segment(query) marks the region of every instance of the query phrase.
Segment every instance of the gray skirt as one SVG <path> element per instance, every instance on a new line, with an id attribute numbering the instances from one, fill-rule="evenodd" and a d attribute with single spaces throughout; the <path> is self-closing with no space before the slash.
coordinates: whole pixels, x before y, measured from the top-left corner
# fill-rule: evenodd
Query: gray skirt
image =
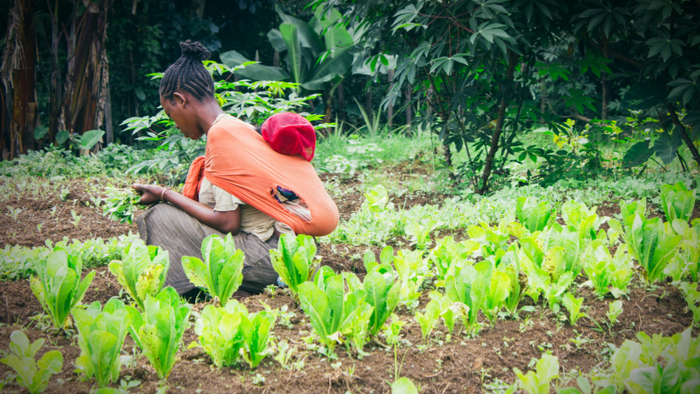
<path id="1" fill-rule="evenodd" d="M 185 274 L 181 262 L 182 256 L 192 256 L 202 259 L 201 246 L 203 239 L 214 233 L 225 238 L 225 234 L 203 224 L 180 209 L 169 204 L 160 203 L 153 206 L 135 220 L 138 226 L 141 239 L 148 245 L 155 245 L 161 247 L 169 252 L 170 267 L 167 276 L 165 286 L 170 286 L 176 289 L 179 294 L 183 294 L 195 288 Z M 244 278 L 239 289 L 255 294 L 263 291 L 266 286 L 277 283 L 278 275 L 272 266 L 269 250 L 277 248 L 278 239 L 274 237 L 264 242 L 254 235 L 241 232 L 233 236 L 235 247 L 245 253 L 244 267 L 242 271 Z"/>

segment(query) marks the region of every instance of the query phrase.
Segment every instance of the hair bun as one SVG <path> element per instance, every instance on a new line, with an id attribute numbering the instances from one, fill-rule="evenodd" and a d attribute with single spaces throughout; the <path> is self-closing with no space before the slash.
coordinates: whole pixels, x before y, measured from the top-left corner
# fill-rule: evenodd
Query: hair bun
<path id="1" fill-rule="evenodd" d="M 211 52 L 204 47 L 200 42 L 191 42 L 191 40 L 187 40 L 179 43 L 182 53 L 182 57 L 193 59 L 199 61 L 207 60 L 210 56 Z"/>

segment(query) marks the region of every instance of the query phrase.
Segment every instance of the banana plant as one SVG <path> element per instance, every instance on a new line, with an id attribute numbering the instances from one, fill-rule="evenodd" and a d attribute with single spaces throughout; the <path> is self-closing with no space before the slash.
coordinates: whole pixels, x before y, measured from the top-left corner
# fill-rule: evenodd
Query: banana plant
<path id="1" fill-rule="evenodd" d="M 73 314 L 78 330 L 78 343 L 82 353 L 77 359 L 75 364 L 79 371 L 87 378 L 95 377 L 99 388 L 106 387 L 109 383 L 118 381 L 122 360 L 120 355 L 124 339 L 128 331 L 132 319 L 123 302 L 117 299 L 111 299 L 105 305 L 103 310 L 98 300 L 94 302 L 85 309 L 76 309 Z"/>
<path id="2" fill-rule="evenodd" d="M 283 234 L 279 239 L 278 249 L 271 249 L 270 254 L 273 267 L 284 282 L 289 288 L 294 298 L 298 299 L 299 285 L 312 279 L 314 273 L 320 265 L 320 260 L 315 258 L 316 252 L 316 247 L 314 239 L 310 236 L 301 234 L 295 236 L 288 234 Z"/>
<path id="3" fill-rule="evenodd" d="M 267 35 L 272 47 L 279 53 L 287 52 L 285 59 L 286 68 L 265 66 L 256 64 L 235 71 L 239 76 L 254 80 L 288 81 L 300 84 L 302 88 L 308 91 L 320 91 L 336 85 L 349 72 L 353 62 L 356 38 L 342 24 L 334 25 L 341 16 L 337 10 L 331 9 L 323 13 L 320 6 L 311 21 L 305 22 L 277 10 L 282 22 L 278 29 L 271 29 Z M 221 60 L 226 66 L 231 68 L 250 61 L 235 50 L 221 54 Z"/>
<path id="4" fill-rule="evenodd" d="M 115 260 L 109 263 L 109 268 L 110 272 L 115 275 L 119 283 L 136 302 L 140 309 L 144 311 L 144 302 L 147 295 L 155 296 L 163 287 L 169 267 L 169 256 L 168 252 L 156 246 L 146 246 L 143 240 L 137 239 L 125 248 L 122 252 L 121 260 Z"/>
<path id="5" fill-rule="evenodd" d="M 211 295 L 215 296 L 221 306 L 225 306 L 242 282 L 243 278 L 242 272 L 245 256 L 243 251 L 236 248 L 232 235 L 228 233 L 224 239 L 215 234 L 207 237 L 202 241 L 201 251 L 204 262 L 196 257 L 182 256 L 182 265 L 187 278 L 196 286 L 206 288 Z"/>
<path id="6" fill-rule="evenodd" d="M 47 258 L 39 261 L 35 267 L 37 275 L 30 278 L 30 288 L 41 304 L 44 310 L 49 316 L 56 329 L 62 329 L 66 326 L 68 317 L 73 308 L 82 300 L 95 275 L 95 270 L 88 273 L 82 281 L 80 277 L 82 268 L 82 260 L 79 255 L 74 254 L 68 255 L 65 249 L 57 246 Z"/>

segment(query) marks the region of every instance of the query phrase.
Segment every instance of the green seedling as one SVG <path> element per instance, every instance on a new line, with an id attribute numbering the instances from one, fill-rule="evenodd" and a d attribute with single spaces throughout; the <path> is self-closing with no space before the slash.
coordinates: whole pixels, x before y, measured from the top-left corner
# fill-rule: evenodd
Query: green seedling
<path id="1" fill-rule="evenodd" d="M 141 348 L 161 380 L 167 379 L 177 359 L 176 357 L 182 337 L 186 328 L 191 306 L 186 304 L 183 305 L 176 291 L 171 287 L 166 287 L 154 297 L 150 295 L 146 296 L 143 313 L 132 307 L 126 306 L 132 318 L 132 324 L 130 328 L 130 333 L 136 344 Z"/>
<path id="2" fill-rule="evenodd" d="M 72 223 L 76 229 L 77 227 L 78 229 L 80 221 L 82 217 L 82 215 L 78 215 L 74 210 L 71 210 L 71 215 L 73 220 Z"/>
<path id="3" fill-rule="evenodd" d="M 80 280 L 82 269 L 82 260 L 79 255 L 68 255 L 65 249 L 56 247 L 46 258 L 39 260 L 35 266 L 36 276 L 32 275 L 30 282 L 31 290 L 40 302 L 44 310 L 50 317 L 55 329 L 63 329 L 69 324 L 68 317 L 73 308 L 82 300 L 95 275 L 95 270 L 88 273 L 84 279 Z"/>
<path id="4" fill-rule="evenodd" d="M 652 284 L 664 278 L 664 270 L 678 252 L 677 247 L 682 239 L 682 237 L 677 235 L 670 235 L 666 232 L 664 224 L 659 218 L 645 219 L 638 215 L 634 219 L 631 226 L 626 228 L 626 236 L 631 249 L 635 254 L 638 261 L 644 270 L 644 276 L 647 284 Z"/>
<path id="5" fill-rule="evenodd" d="M 73 314 L 78 331 L 78 343 L 81 350 L 81 354 L 75 363 L 79 371 L 87 378 L 95 377 L 98 387 L 102 388 L 113 382 L 117 382 L 121 366 L 123 361 L 120 355 L 124 339 L 128 331 L 132 318 L 120 300 L 112 299 L 105 304 L 103 309 L 98 301 L 94 302 L 85 309 L 76 309 Z"/>
<path id="6" fill-rule="evenodd" d="M 683 182 L 679 182 L 674 185 L 662 185 L 660 196 L 663 210 L 669 223 L 673 223 L 677 218 L 687 223 L 690 219 L 695 205 L 695 191 L 688 191 Z"/>
<path id="7" fill-rule="evenodd" d="M 441 311 L 439 301 L 431 300 L 426 307 L 425 313 L 416 312 L 415 316 L 416 322 L 420 325 L 423 338 L 425 340 L 427 339 L 439 320 L 440 315 Z"/>
<path id="8" fill-rule="evenodd" d="M 562 298 L 562 303 L 565 308 L 569 311 L 569 319 L 572 326 L 575 326 L 577 321 L 586 314 L 581 311 L 584 299 L 582 298 L 577 298 L 570 293 L 567 292 Z"/>
<path id="9" fill-rule="evenodd" d="M 301 234 L 296 236 L 284 234 L 280 237 L 278 248 L 270 250 L 270 254 L 273 267 L 284 282 L 289 288 L 295 299 L 298 299 L 298 293 L 299 285 L 307 281 L 311 280 L 317 268 L 320 264 L 320 260 L 315 258 L 316 252 L 316 247 L 314 239 L 310 236 Z"/>
<path id="10" fill-rule="evenodd" d="M 622 303 L 621 299 L 616 301 L 609 303 L 609 310 L 606 315 L 608 318 L 610 328 L 616 324 L 618 316 L 623 312 Z"/>
<path id="11" fill-rule="evenodd" d="M 26 335 L 21 331 L 13 331 L 10 336 L 11 343 L 9 344 L 10 354 L 0 360 L 0 362 L 8 366 L 14 370 L 17 375 L 16 380 L 17 384 L 27 389 L 30 394 L 35 394 L 43 392 L 47 387 L 51 376 L 57 374 L 62 370 L 63 364 L 63 357 L 60 351 L 56 350 L 47 351 L 38 361 L 35 361 L 35 355 L 44 344 L 45 340 L 41 338 L 30 344 Z"/>
<path id="12" fill-rule="evenodd" d="M 236 248 L 231 234 L 229 232 L 224 239 L 215 234 L 207 237 L 203 240 L 201 249 L 204 262 L 196 257 L 182 256 L 182 265 L 186 275 L 195 286 L 206 288 L 211 295 L 217 298 L 221 306 L 225 306 L 232 296 L 242 283 L 243 277 L 242 271 L 245 258 L 244 252 Z"/>
<path id="13" fill-rule="evenodd" d="M 536 362 L 536 372 L 529 370 L 527 374 L 523 374 L 518 368 L 512 368 L 518 379 L 518 383 L 519 387 L 529 394 L 549 394 L 550 390 L 551 382 L 559 378 L 559 367 L 558 358 L 549 354 L 545 354 Z"/>
<path id="14" fill-rule="evenodd" d="M 146 246 L 142 239 L 137 239 L 123 250 L 121 256 L 121 260 L 115 260 L 109 263 L 109 271 L 115 276 L 120 284 L 136 302 L 140 310 L 144 311 L 144 303 L 147 295 L 155 296 L 163 287 L 169 267 L 169 256 L 168 252 L 156 246 Z"/>
<path id="15" fill-rule="evenodd" d="M 11 206 L 7 206 L 8 210 L 14 222 L 17 222 L 18 220 L 18 216 L 22 211 L 23 210 L 19 208 L 15 208 Z"/>

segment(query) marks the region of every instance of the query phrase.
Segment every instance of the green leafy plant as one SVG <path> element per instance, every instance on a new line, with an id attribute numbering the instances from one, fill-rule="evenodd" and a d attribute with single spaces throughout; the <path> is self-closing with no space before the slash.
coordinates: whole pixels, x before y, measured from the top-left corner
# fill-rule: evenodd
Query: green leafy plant
<path id="1" fill-rule="evenodd" d="M 571 200 L 569 200 L 562 205 L 562 218 L 566 224 L 570 231 L 574 231 L 578 233 L 581 238 L 595 239 L 600 238 L 603 234 L 599 232 L 600 225 L 609 218 L 599 218 L 594 207 L 590 209 L 584 204 Z"/>
<path id="2" fill-rule="evenodd" d="M 189 280 L 196 286 L 204 288 L 217 299 L 220 306 L 225 306 L 242 282 L 243 278 L 242 272 L 245 256 L 243 251 L 236 249 L 232 235 L 228 233 L 224 239 L 215 234 L 206 237 L 202 242 L 201 250 L 204 261 L 196 257 L 182 256 L 182 265 L 185 273 Z"/>
<path id="3" fill-rule="evenodd" d="M 417 306 L 419 298 L 421 294 L 419 290 L 429 273 L 429 264 L 428 259 L 423 259 L 422 252 L 418 250 L 412 251 L 407 251 L 401 250 L 393 259 L 393 263 L 401 285 L 399 296 L 399 303 L 405 305 L 411 309 Z"/>
<path id="4" fill-rule="evenodd" d="M 570 293 L 567 292 L 562 299 L 562 303 L 565 308 L 569 311 L 569 319 L 572 326 L 575 326 L 577 321 L 586 314 L 581 311 L 584 299 L 582 298 L 577 298 Z"/>
<path id="5" fill-rule="evenodd" d="M 432 244 L 430 237 L 431 232 L 437 227 L 438 223 L 432 219 L 427 219 L 418 221 L 412 220 L 407 223 L 405 227 L 405 231 L 406 235 L 410 236 L 414 245 L 420 250 L 424 250 Z"/>
<path id="6" fill-rule="evenodd" d="M 615 385 L 609 385 L 605 387 L 591 387 L 591 385 L 587 378 L 583 376 L 579 376 L 576 380 L 579 388 L 570 387 L 559 389 L 556 394 L 615 394 L 617 393 Z"/>
<path id="7" fill-rule="evenodd" d="M 210 357 L 215 366 L 219 367 L 236 365 L 240 357 L 240 351 L 243 347 L 243 334 L 240 328 L 242 316 L 247 313 L 245 306 L 233 300 L 224 307 L 216 307 L 212 305 L 205 306 L 195 324 L 195 332 L 199 338 L 199 344 Z"/>
<path id="8" fill-rule="evenodd" d="M 483 257 L 486 258 L 494 256 L 507 248 L 507 244 L 511 235 L 499 228 L 491 228 L 488 224 L 481 222 L 479 226 L 468 226 L 467 233 L 470 239 L 479 243 Z"/>
<path id="9" fill-rule="evenodd" d="M 377 271 L 374 271 L 367 274 L 364 279 L 363 288 L 366 293 L 366 301 L 372 308 L 372 312 L 369 321 L 369 334 L 373 337 L 377 335 L 386 321 L 393 312 L 399 301 L 400 283 L 394 281 L 392 273 L 388 275 L 383 274 Z"/>
<path id="10" fill-rule="evenodd" d="M 98 301 L 94 302 L 85 309 L 77 309 L 72 312 L 78 331 L 78 342 L 81 352 L 75 363 L 78 369 L 84 374 L 85 378 L 95 377 L 99 388 L 105 387 L 111 382 L 117 382 L 122 362 L 120 355 L 124 339 L 128 331 L 132 318 L 120 300 L 112 299 L 105 304 L 103 309 Z"/>
<path id="11" fill-rule="evenodd" d="M 634 369 L 630 374 L 629 378 L 625 380 L 625 385 L 629 394 L 652 394 L 679 393 L 683 382 L 678 364 L 675 360 L 663 366 L 657 364 L 653 366 Z M 694 382 L 692 381 L 685 392 L 693 392 L 689 389 L 700 382 L 700 379 Z"/>
<path id="12" fill-rule="evenodd" d="M 532 233 L 543 230 L 550 221 L 550 219 L 555 219 L 556 217 L 554 209 L 549 202 L 539 201 L 531 197 L 521 197 L 517 199 L 516 206 L 516 215 L 521 224 L 522 224 Z"/>
<path id="13" fill-rule="evenodd" d="M 395 345 L 399 343 L 400 337 L 400 333 L 402 328 L 406 323 L 400 320 L 396 314 L 392 314 L 391 321 L 387 326 L 384 331 L 384 335 L 387 345 Z"/>
<path id="14" fill-rule="evenodd" d="M 688 191 L 683 182 L 679 182 L 673 185 L 662 185 L 660 196 L 663 210 L 669 223 L 673 223 L 675 219 L 680 219 L 686 222 L 690 220 L 696 200 L 694 191 Z"/>
<path id="15" fill-rule="evenodd" d="M 680 266 L 681 274 L 673 281 L 681 280 L 689 275 L 692 281 L 696 283 L 700 281 L 700 221 L 695 223 L 691 228 L 685 221 L 677 219 L 672 222 L 672 227 L 675 232 L 682 237 L 679 247 L 679 252 L 676 259 L 675 264 Z"/>
<path id="16" fill-rule="evenodd" d="M 616 301 L 609 303 L 609 309 L 606 315 L 608 318 L 610 328 L 616 324 L 618 316 L 623 312 L 622 303 L 621 299 Z"/>
<path id="17" fill-rule="evenodd" d="M 44 310 L 50 317 L 55 328 L 62 329 L 67 325 L 68 316 L 73 309 L 83 298 L 95 275 L 95 270 L 88 273 L 83 280 L 80 279 L 82 268 L 82 260 L 79 255 L 75 254 L 68 255 L 65 249 L 57 247 L 47 257 L 37 262 L 35 266 L 36 276 L 32 275 L 30 283 L 31 290 L 40 302 Z"/>
<path id="18" fill-rule="evenodd" d="M 688 308 L 693 314 L 693 323 L 696 327 L 700 327 L 700 291 L 697 290 L 697 283 L 682 282 L 679 286 L 685 297 L 687 304 Z"/>
<path id="19" fill-rule="evenodd" d="M 439 320 L 441 312 L 441 307 L 440 302 L 435 300 L 430 300 L 426 306 L 425 313 L 422 313 L 418 310 L 415 315 L 415 319 L 421 328 L 421 333 L 425 341 L 427 339 Z"/>
<path id="20" fill-rule="evenodd" d="M 176 291 L 171 287 L 166 287 L 155 296 L 147 295 L 143 314 L 131 306 L 126 307 L 132 318 L 132 324 L 130 328 L 130 333 L 136 344 L 141 348 L 151 364 L 156 370 L 159 379 L 167 379 L 177 359 L 176 356 L 186 327 L 191 307 L 188 303 L 183 305 Z"/>
<path id="21" fill-rule="evenodd" d="M 313 238 L 306 235 L 300 234 L 295 237 L 293 235 L 283 234 L 279 239 L 278 249 L 271 249 L 270 254 L 273 267 L 287 285 L 295 298 L 298 298 L 298 289 L 300 284 L 305 282 L 311 280 L 317 268 L 320 264 L 319 260 L 315 259 L 316 251 L 316 246 Z"/>
<path id="22" fill-rule="evenodd" d="M 608 249 L 606 245 L 600 243 L 590 255 L 584 269 L 590 284 L 593 288 L 595 293 L 599 298 L 604 298 L 609 292 L 616 298 L 628 293 L 628 287 L 634 271 L 633 270 L 631 258 L 627 251 L 627 244 L 620 245 L 616 251 L 615 256 L 611 257 Z"/>
<path id="23" fill-rule="evenodd" d="M 536 372 L 529 370 L 527 374 L 523 374 L 518 368 L 512 368 L 518 379 L 518 385 L 529 394 L 549 394 L 551 382 L 559 377 L 559 367 L 558 358 L 549 354 L 545 354 L 536 362 Z"/>
<path id="24" fill-rule="evenodd" d="M 458 265 L 462 265 L 475 251 L 479 250 L 480 246 L 479 242 L 472 240 L 466 240 L 457 244 L 453 238 L 448 236 L 437 241 L 435 247 L 430 251 L 429 258 L 437 271 L 437 277 L 443 280 L 450 274 L 454 272 L 454 267 Z"/>
<path id="25" fill-rule="evenodd" d="M 677 253 L 677 247 L 682 239 L 681 236 L 668 234 L 663 223 L 659 218 L 645 219 L 638 215 L 634 219 L 631 226 L 627 228 L 626 234 L 630 249 L 634 252 L 639 263 L 643 269 L 645 279 L 648 284 L 652 284 L 664 277 L 664 270 Z"/>
<path id="26" fill-rule="evenodd" d="M 121 260 L 113 260 L 109 265 L 109 270 L 117 279 L 119 283 L 136 302 L 140 310 L 144 311 L 144 303 L 147 295 L 155 296 L 163 287 L 169 267 L 169 253 L 157 246 L 147 246 L 142 239 L 137 239 L 123 250 L 121 256 Z"/>
<path id="27" fill-rule="evenodd" d="M 510 285 L 510 280 L 506 274 L 494 270 L 492 262 L 484 261 L 473 266 L 469 265 L 456 269 L 455 275 L 449 275 L 445 282 L 445 295 L 453 302 L 459 302 L 467 306 L 462 311 L 462 320 L 469 335 L 475 334 L 480 328 L 477 318 L 479 310 L 483 310 L 484 314 L 488 317 L 493 326 L 500 310 L 508 295 L 508 289 Z"/>
<path id="28" fill-rule="evenodd" d="M 419 392 L 413 382 L 409 379 L 405 377 L 399 377 L 391 386 L 392 394 L 418 394 Z"/>
<path id="29" fill-rule="evenodd" d="M 508 295 L 504 303 L 505 309 L 514 317 L 517 313 L 519 303 L 525 293 L 527 285 L 527 279 L 525 275 L 521 270 L 520 263 L 520 257 L 521 251 L 517 243 L 513 243 L 501 257 L 497 265 L 497 270 L 507 275 L 509 279 L 509 284 Z"/>
<path id="30" fill-rule="evenodd" d="M 345 292 L 345 281 L 343 275 L 334 273 L 329 267 L 322 267 L 318 274 L 313 282 L 304 282 L 299 285 L 299 295 L 301 306 L 309 317 L 313 327 L 330 354 L 337 343 L 342 341 L 341 335 L 351 336 L 361 334 L 352 330 L 358 326 L 352 324 L 358 316 L 366 314 L 366 310 L 373 308 L 365 302 L 366 292 L 360 289 Z M 367 324 L 369 324 L 369 314 L 367 314 Z M 356 343 L 362 340 L 356 339 Z"/>
<path id="31" fill-rule="evenodd" d="M 265 311 L 260 311 L 254 314 L 243 314 L 241 317 L 241 327 L 244 345 L 242 355 L 245 360 L 251 368 L 256 368 L 265 357 L 269 354 L 271 350 L 268 346 L 271 332 L 275 322 L 274 316 Z"/>
<path id="32" fill-rule="evenodd" d="M 36 354 L 43 345 L 45 341 L 42 337 L 31 344 L 24 332 L 16 330 L 11 333 L 10 338 L 11 342 L 9 346 L 11 354 L 1 359 L 0 362 L 12 368 L 17 374 L 16 380 L 18 385 L 24 387 L 32 394 L 41 393 L 47 388 L 50 377 L 60 372 L 63 366 L 63 357 L 60 351 L 56 350 L 47 351 L 37 362 L 34 358 Z"/>
<path id="33" fill-rule="evenodd" d="M 134 189 L 130 188 L 124 188 L 106 187 L 105 192 L 106 196 L 104 200 L 103 212 L 103 216 L 109 217 L 112 220 L 124 223 L 132 224 L 135 212 L 138 210 L 139 206 L 140 197 Z"/>

